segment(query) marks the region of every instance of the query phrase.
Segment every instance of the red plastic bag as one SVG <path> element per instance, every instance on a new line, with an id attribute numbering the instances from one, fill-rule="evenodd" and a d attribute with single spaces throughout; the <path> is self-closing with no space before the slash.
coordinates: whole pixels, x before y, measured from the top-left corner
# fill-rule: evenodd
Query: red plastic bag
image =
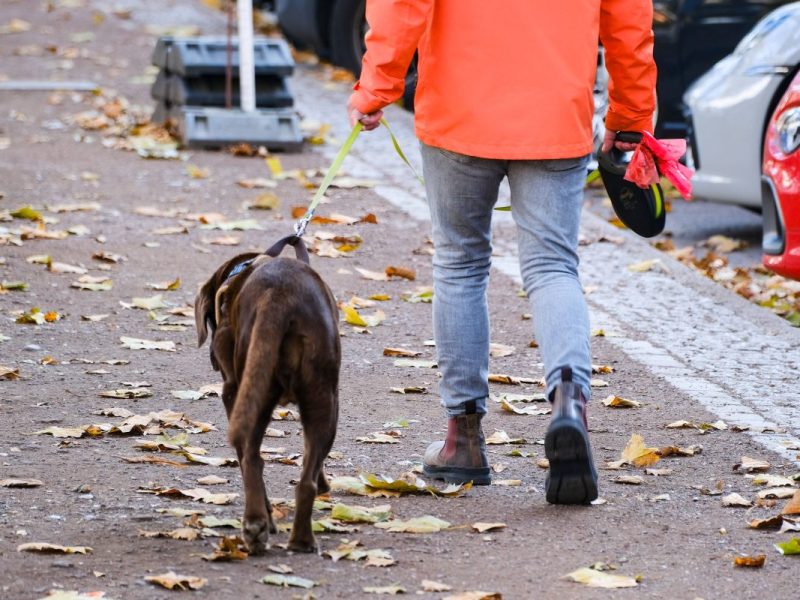
<path id="1" fill-rule="evenodd" d="M 673 185 L 685 200 L 692 199 L 691 190 L 691 178 L 694 172 L 678 161 L 686 153 L 686 141 L 679 139 L 658 140 L 647 132 L 642 132 L 642 141 L 637 147 L 632 157 L 624 178 L 642 188 L 646 188 L 659 181 L 660 175 L 666 177 Z"/>

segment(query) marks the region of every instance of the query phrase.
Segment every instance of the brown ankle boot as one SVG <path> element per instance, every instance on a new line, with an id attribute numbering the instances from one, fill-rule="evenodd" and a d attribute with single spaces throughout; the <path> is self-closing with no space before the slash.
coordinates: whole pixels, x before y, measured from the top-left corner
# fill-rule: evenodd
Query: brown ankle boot
<path id="1" fill-rule="evenodd" d="M 491 475 L 485 448 L 485 442 L 480 422 L 482 415 L 476 414 L 476 401 L 471 401 L 466 404 L 465 414 L 449 418 L 446 440 L 432 443 L 425 453 L 423 471 L 425 475 L 451 483 L 463 484 L 471 481 L 475 485 L 490 485 Z"/>
<path id="2" fill-rule="evenodd" d="M 572 370 L 567 367 L 561 369 L 562 382 L 556 386 L 551 396 L 552 410 L 552 417 L 545 439 L 545 453 L 549 461 L 549 471 L 546 483 L 546 498 L 549 503 L 558 504 L 587 504 L 597 498 L 597 473 L 593 462 L 587 429 L 586 410 L 586 402 L 579 385 L 572 381 Z"/>

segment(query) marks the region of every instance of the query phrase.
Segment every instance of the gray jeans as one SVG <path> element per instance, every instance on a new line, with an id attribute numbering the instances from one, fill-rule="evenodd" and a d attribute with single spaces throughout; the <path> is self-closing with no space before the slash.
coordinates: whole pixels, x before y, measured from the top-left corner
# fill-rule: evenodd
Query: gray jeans
<path id="1" fill-rule="evenodd" d="M 548 393 L 560 382 L 560 367 L 572 367 L 574 381 L 583 388 L 585 398 L 589 400 L 591 370 L 588 311 L 578 276 L 577 240 L 588 157 L 548 160 L 502 160 L 475 158 L 422 144 L 423 170 L 431 216 L 435 255 L 433 259 L 434 294 L 433 321 L 439 367 L 442 373 L 440 396 L 449 416 L 463 414 L 465 402 L 476 400 L 479 413 L 485 413 L 488 394 L 488 376 L 490 329 L 486 291 L 491 263 L 491 219 L 501 181 L 508 176 L 511 191 L 512 214 L 517 226 L 521 274 L 530 303 L 535 335 L 543 360 Z"/>

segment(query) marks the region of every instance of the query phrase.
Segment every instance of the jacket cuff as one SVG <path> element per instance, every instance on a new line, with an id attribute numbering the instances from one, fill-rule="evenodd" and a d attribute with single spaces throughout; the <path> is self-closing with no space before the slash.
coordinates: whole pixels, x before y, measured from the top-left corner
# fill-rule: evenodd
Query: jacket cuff
<path id="1" fill-rule="evenodd" d="M 653 116 L 634 118 L 627 118 L 622 115 L 610 112 L 606 115 L 605 125 L 608 130 L 615 131 L 646 131 L 652 134 L 654 130 Z"/>
<path id="2" fill-rule="evenodd" d="M 385 101 L 360 87 L 360 83 L 357 81 L 353 88 L 354 91 L 350 98 L 350 104 L 359 111 L 364 114 L 370 114 L 382 109 L 388 104 Z"/>

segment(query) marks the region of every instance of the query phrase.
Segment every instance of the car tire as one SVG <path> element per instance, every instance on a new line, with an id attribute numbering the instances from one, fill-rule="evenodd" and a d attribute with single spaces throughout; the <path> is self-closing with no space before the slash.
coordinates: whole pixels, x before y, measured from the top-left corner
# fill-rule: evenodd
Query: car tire
<path id="1" fill-rule="evenodd" d="M 330 23 L 330 35 L 331 57 L 335 64 L 351 71 L 358 77 L 360 73 L 362 60 L 365 49 L 364 38 L 367 28 L 365 17 L 366 0 L 336 0 L 332 11 Z"/>

